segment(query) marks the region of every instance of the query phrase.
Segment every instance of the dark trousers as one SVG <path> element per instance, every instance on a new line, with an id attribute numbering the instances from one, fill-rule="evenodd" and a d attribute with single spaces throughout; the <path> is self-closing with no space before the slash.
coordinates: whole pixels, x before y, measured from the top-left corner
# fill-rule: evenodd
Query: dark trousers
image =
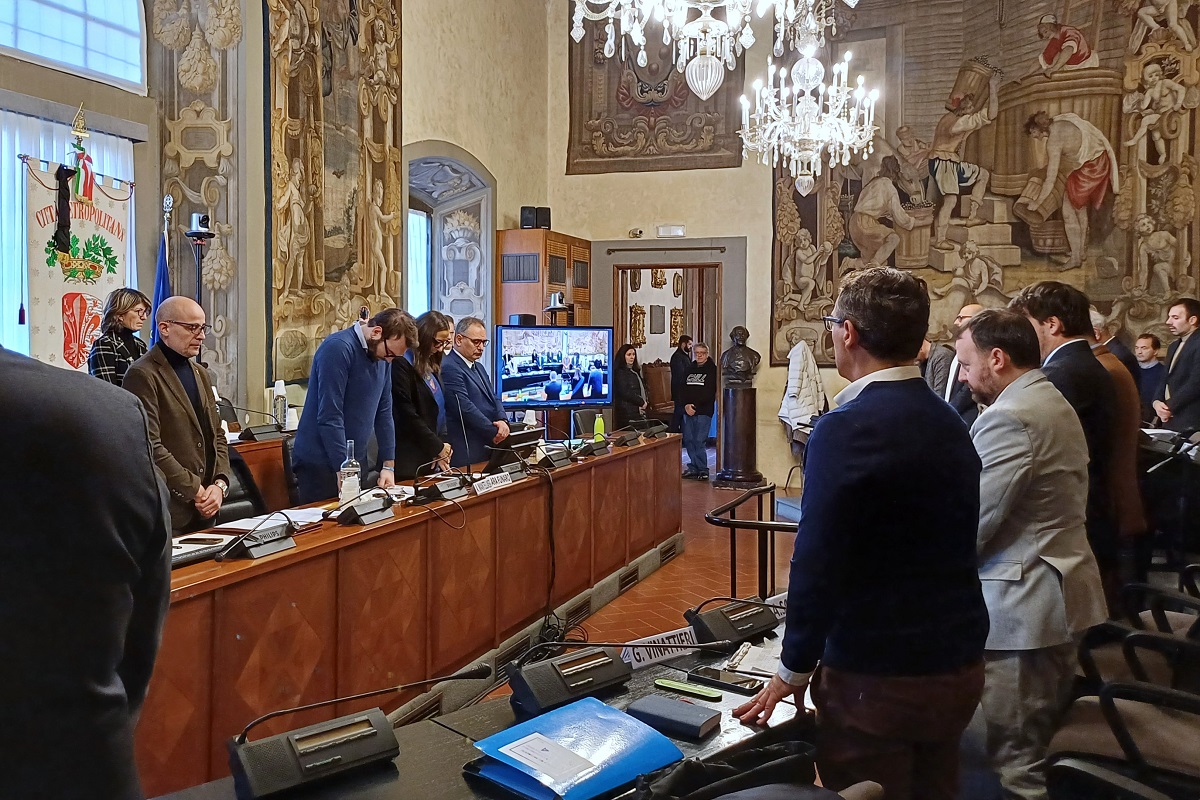
<path id="1" fill-rule="evenodd" d="M 301 463 L 294 463 L 293 468 L 297 483 L 298 500 L 302 504 L 322 502 L 337 498 L 339 494 L 339 489 L 337 479 L 337 473 L 321 466 Z"/>
<path id="2" fill-rule="evenodd" d="M 849 673 L 822 666 L 814 676 L 812 694 L 817 711 L 817 764 L 823 786 L 837 791 L 862 781 L 872 780 L 884 786 L 886 800 L 954 800 L 958 799 L 960 739 L 981 699 L 984 682 L 983 661 L 946 675 L 902 677 L 875 676 Z"/>
<path id="3" fill-rule="evenodd" d="M 684 408 L 684 404 L 676 402 L 674 406 L 673 415 L 669 427 L 669 432 L 674 433 L 682 433 L 682 420 L 685 415 Z"/>
<path id="4" fill-rule="evenodd" d="M 687 454 L 690 467 L 695 471 L 708 473 L 707 441 L 712 419 L 711 416 L 696 415 L 685 416 L 683 420 L 683 444 Z"/>

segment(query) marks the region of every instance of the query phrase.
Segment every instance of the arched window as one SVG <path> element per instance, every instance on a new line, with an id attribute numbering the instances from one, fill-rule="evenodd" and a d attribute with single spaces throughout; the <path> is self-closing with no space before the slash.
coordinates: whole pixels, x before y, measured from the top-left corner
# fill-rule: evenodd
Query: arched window
<path id="1" fill-rule="evenodd" d="M 145 18 L 141 0 L 19 0 L 18 2 L 0 1 L 0 50 L 14 57 L 110 84 L 146 95 L 145 40 Z"/>

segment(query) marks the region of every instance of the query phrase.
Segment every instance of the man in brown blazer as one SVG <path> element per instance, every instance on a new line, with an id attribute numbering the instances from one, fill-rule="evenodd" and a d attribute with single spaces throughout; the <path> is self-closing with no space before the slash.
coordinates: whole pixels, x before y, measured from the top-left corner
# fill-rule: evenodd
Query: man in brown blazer
<path id="1" fill-rule="evenodd" d="M 173 296 L 158 306 L 155 317 L 160 341 L 129 368 L 122 387 L 139 397 L 146 411 L 149 433 L 156 465 L 164 475 L 170 495 L 170 511 L 173 531 L 177 535 L 208 527 L 224 501 L 230 472 L 226 438 L 221 428 L 211 380 L 206 369 L 194 361 L 209 330 L 202 307 L 189 297 Z"/>

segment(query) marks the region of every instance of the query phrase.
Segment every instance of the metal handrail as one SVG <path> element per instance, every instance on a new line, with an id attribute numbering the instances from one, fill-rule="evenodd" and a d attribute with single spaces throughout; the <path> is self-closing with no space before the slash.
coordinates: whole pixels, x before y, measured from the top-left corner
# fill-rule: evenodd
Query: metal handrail
<path id="1" fill-rule="evenodd" d="M 767 533 L 777 532 L 794 533 L 797 526 L 795 522 L 781 522 L 773 520 L 746 520 L 738 518 L 726 518 L 722 515 L 732 512 L 748 500 L 767 494 L 773 494 L 776 489 L 773 483 L 745 491 L 735 499 L 706 513 L 705 521 L 714 526 L 740 530 L 744 529 Z"/>

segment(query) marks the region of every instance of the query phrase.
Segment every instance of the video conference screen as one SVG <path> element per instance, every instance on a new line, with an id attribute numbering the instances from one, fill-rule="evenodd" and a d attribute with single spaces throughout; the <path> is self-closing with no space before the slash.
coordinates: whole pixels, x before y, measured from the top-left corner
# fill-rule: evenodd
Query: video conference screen
<path id="1" fill-rule="evenodd" d="M 509 409 L 556 406 L 611 406 L 612 360 L 612 329 L 596 327 L 537 327 L 497 326 L 494 375 L 501 402 Z"/>

